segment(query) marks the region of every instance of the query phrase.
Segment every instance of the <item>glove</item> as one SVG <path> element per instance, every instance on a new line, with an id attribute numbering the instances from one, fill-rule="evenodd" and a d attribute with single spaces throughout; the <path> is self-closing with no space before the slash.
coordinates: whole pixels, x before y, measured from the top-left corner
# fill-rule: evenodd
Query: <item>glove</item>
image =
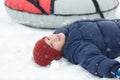
<path id="1" fill-rule="evenodd" d="M 119 67 L 115 74 L 116 76 L 116 77 L 120 78 L 120 69 Z"/>

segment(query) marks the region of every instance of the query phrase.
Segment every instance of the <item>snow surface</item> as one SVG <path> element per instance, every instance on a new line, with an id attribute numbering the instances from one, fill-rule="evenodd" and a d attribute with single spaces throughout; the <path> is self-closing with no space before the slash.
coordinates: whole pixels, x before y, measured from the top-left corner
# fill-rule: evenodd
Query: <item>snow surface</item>
<path id="1" fill-rule="evenodd" d="M 5 10 L 4 4 L 4 0 L 1 0 L 0 3 L 0 80 L 119 80 L 116 78 L 112 78 L 114 79 L 108 78 L 100 78 L 92 75 L 81 67 L 77 65 L 74 65 L 70 63 L 65 59 L 63 58 L 57 61 L 53 61 L 50 66 L 45 67 L 41 67 L 37 65 L 34 63 L 32 53 L 33 47 L 36 41 L 42 37 L 46 35 L 51 34 L 54 30 L 41 29 L 37 29 L 28 27 L 18 24 L 11 20 L 11 19 L 8 15 Z M 118 18 L 120 18 L 120 8 L 117 9 L 115 16 Z M 115 59 L 119 61 L 120 61 L 120 58 Z"/>

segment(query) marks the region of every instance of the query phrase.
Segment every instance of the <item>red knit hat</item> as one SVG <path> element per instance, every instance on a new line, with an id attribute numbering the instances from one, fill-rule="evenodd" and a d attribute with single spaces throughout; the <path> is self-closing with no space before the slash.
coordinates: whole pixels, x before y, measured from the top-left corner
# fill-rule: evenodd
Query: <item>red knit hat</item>
<path id="1" fill-rule="evenodd" d="M 46 65 L 51 64 L 49 63 L 53 60 L 57 60 L 61 58 L 62 56 L 61 52 L 56 50 L 52 48 L 46 43 L 44 39 L 45 39 L 45 37 L 41 39 L 37 41 L 37 42 L 34 47 L 33 51 L 33 55 L 35 62 L 36 63 L 41 66 L 48 66 Z"/>

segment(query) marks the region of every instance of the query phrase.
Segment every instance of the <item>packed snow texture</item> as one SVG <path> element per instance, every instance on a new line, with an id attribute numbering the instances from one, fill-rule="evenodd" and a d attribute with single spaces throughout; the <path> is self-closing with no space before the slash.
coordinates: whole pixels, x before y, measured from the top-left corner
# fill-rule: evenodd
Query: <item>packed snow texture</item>
<path id="1" fill-rule="evenodd" d="M 37 29 L 18 24 L 13 21 L 8 15 L 5 10 L 4 4 L 4 0 L 1 0 L 0 3 L 0 80 L 119 80 L 116 78 L 100 78 L 92 75 L 84 69 L 78 65 L 75 65 L 70 63 L 65 59 L 63 58 L 57 61 L 52 61 L 52 62 L 49 66 L 45 67 L 38 66 L 38 65 L 34 63 L 33 58 L 32 52 L 35 42 L 44 36 L 52 33 L 54 30 L 41 29 Z M 116 18 L 120 18 L 120 8 L 118 8 L 114 16 L 116 16 Z M 119 61 L 120 61 L 120 58 L 115 59 Z"/>

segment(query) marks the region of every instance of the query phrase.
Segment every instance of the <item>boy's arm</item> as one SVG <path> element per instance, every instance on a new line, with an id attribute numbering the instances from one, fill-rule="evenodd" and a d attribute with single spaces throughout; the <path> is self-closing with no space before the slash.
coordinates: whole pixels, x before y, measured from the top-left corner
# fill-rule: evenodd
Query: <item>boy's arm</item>
<path id="1" fill-rule="evenodd" d="M 86 42 L 82 42 L 82 45 L 81 45 L 77 48 L 75 53 L 76 53 L 74 56 L 74 60 L 77 61 L 78 65 L 79 64 L 88 71 L 94 75 L 101 77 L 110 77 L 108 78 L 114 77 L 117 75 L 115 74 L 119 67 L 120 67 L 120 63 L 119 62 L 112 59 L 107 58 L 106 56 L 102 54 L 100 50 L 94 45 L 92 43 Z"/>

